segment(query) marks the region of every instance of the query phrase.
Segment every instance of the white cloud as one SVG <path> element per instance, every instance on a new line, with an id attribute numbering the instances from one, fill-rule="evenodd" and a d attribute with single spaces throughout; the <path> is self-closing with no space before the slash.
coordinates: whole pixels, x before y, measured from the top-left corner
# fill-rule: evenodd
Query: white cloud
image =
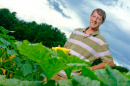
<path id="1" fill-rule="evenodd" d="M 119 62 L 115 61 L 114 60 L 114 64 L 116 64 L 118 66 L 122 66 Z"/>
<path id="2" fill-rule="evenodd" d="M 1 0 L 0 3 L 1 7 L 9 8 L 12 12 L 17 12 L 17 14 L 18 18 L 19 18 L 26 21 L 36 21 L 38 23 L 45 23 L 55 26 L 53 27 L 57 27 L 66 33 L 66 34 L 68 38 L 70 34 L 71 33 L 66 31 L 71 29 L 74 30 L 76 28 L 83 26 L 83 24 L 79 22 L 81 21 L 80 18 L 78 18 L 77 14 L 73 11 L 66 8 L 63 8 L 62 5 L 60 5 L 64 12 L 70 16 L 71 16 L 71 19 L 66 18 L 61 15 L 60 13 L 49 7 L 49 3 L 45 0 L 37 0 L 39 1 L 33 0 L 12 0 L 14 1 L 8 0 Z"/>
<path id="3" fill-rule="evenodd" d="M 110 3 L 112 5 L 106 5 L 104 4 L 105 2 L 105 0 L 104 0 L 104 3 L 100 2 L 100 0 L 96 0 L 86 1 L 84 0 L 84 2 L 81 8 L 81 9 L 85 10 L 86 8 L 86 13 L 90 12 L 89 14 L 91 13 L 90 11 L 94 10 L 96 8 L 103 8 L 101 9 L 105 10 L 105 11 L 107 15 L 107 19 L 105 20 L 108 20 L 112 22 L 117 26 L 120 27 L 118 28 L 127 33 L 129 32 L 127 31 L 130 31 L 129 17 L 130 13 L 130 1 L 126 0 L 118 0 L 118 2 L 112 1 L 114 2 L 109 2 L 107 1 L 106 3 Z M 89 4 L 89 8 L 88 6 Z"/>

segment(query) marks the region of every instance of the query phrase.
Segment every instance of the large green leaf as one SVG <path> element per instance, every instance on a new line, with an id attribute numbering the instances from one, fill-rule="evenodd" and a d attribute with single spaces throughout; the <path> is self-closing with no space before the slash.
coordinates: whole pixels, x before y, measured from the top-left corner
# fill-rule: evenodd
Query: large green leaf
<path id="1" fill-rule="evenodd" d="M 4 44 L 6 46 L 10 45 L 11 43 L 2 38 L 0 38 L 0 42 Z"/>
<path id="2" fill-rule="evenodd" d="M 56 82 L 56 86 L 72 86 L 72 80 L 60 80 Z"/>
<path id="3" fill-rule="evenodd" d="M 32 66 L 29 64 L 23 64 L 21 68 L 20 69 L 23 73 L 24 78 L 27 74 L 32 73 Z"/>
<path id="4" fill-rule="evenodd" d="M 128 79 L 124 76 L 118 71 L 116 70 L 112 70 L 112 68 L 108 65 L 106 65 L 106 69 L 100 69 L 95 71 L 95 73 L 99 79 L 100 79 L 106 84 L 109 86 L 130 86 L 130 79 Z"/>
<path id="5" fill-rule="evenodd" d="M 94 71 L 91 71 L 89 68 L 83 67 L 81 73 L 82 71 L 82 75 L 86 77 L 88 77 L 92 80 L 96 80 L 100 82 L 101 84 L 101 85 L 105 86 L 105 82 L 104 84 L 94 73 Z"/>
<path id="6" fill-rule="evenodd" d="M 88 66 L 86 67 L 90 66 L 90 63 L 80 59 L 78 57 L 74 56 L 70 56 L 64 53 L 63 51 L 59 50 L 58 49 L 57 54 L 54 50 L 50 49 L 47 48 L 40 43 L 36 44 L 28 44 L 27 41 L 24 41 L 22 45 L 21 43 L 18 47 L 19 50 L 21 54 L 25 55 L 28 58 L 35 61 L 40 65 L 44 72 L 47 78 L 47 80 L 49 80 L 56 74 L 60 71 L 63 70 L 65 70 L 68 77 L 69 79 L 70 77 L 70 75 L 73 69 L 75 69 L 75 67 L 84 66 Z M 69 66 L 71 65 L 67 65 L 68 63 L 73 63 L 73 65 Z M 77 63 L 82 63 L 79 65 L 77 65 Z M 67 69 L 68 68 L 70 69 Z"/>
<path id="7" fill-rule="evenodd" d="M 43 86 L 43 81 L 21 81 L 17 79 L 6 79 L 6 76 L 4 75 L 0 75 L 0 84 L 4 86 Z"/>
<path id="8" fill-rule="evenodd" d="M 21 67 L 22 66 L 21 61 L 22 60 L 18 57 L 14 57 L 14 61 L 16 62 L 18 67 Z"/>
<path id="9" fill-rule="evenodd" d="M 73 75 L 72 78 L 72 82 L 73 86 L 100 86 L 100 82 L 96 80 L 92 80 L 88 77 L 81 76 L 75 75 Z"/>
<path id="10" fill-rule="evenodd" d="M 5 35 L 11 31 L 6 30 L 4 27 L 0 26 L 0 29 L 3 33 Z"/>
<path id="11" fill-rule="evenodd" d="M 130 79 L 130 71 L 126 73 L 126 77 Z"/>
<path id="12" fill-rule="evenodd" d="M 49 81 L 45 84 L 42 86 L 57 86 L 55 84 L 55 80 L 51 80 Z"/>
<path id="13" fill-rule="evenodd" d="M 14 51 L 16 50 L 8 50 L 7 48 L 7 53 L 10 55 L 14 55 L 12 54 L 19 55 Z"/>
<path id="14" fill-rule="evenodd" d="M 81 73 L 82 71 L 82 75 L 86 77 L 89 77 L 93 80 L 98 80 L 97 76 L 94 74 L 95 73 L 88 68 L 84 67 L 83 66 Z"/>
<path id="15" fill-rule="evenodd" d="M 7 40 L 12 39 L 16 39 L 12 36 L 6 35 L 4 35 L 0 33 L 0 37 L 6 39 Z"/>
<path id="16" fill-rule="evenodd" d="M 6 46 L 5 44 L 0 42 L 0 47 L 3 48 L 7 48 L 7 44 Z"/>
<path id="17" fill-rule="evenodd" d="M 25 55 L 28 58 L 35 61 L 40 65 L 44 72 L 47 78 L 47 80 L 49 80 L 56 74 L 61 70 L 63 70 L 67 68 L 66 64 L 67 64 L 65 59 L 64 59 L 60 57 L 58 57 L 51 52 L 56 52 L 48 49 L 40 43 L 38 44 L 32 45 L 34 44 L 27 44 L 27 41 L 24 41 L 24 43 L 18 47 L 19 50 L 21 54 Z"/>
<path id="18" fill-rule="evenodd" d="M 78 57 L 74 55 L 73 56 L 69 56 L 69 55 L 60 50 L 57 50 L 57 56 L 62 57 L 67 60 L 67 64 L 68 62 L 67 66 L 70 66 L 68 68 L 63 71 L 65 71 L 68 78 L 68 79 L 72 78 L 69 76 L 71 76 L 71 72 L 74 70 L 79 70 L 79 68 L 84 66 L 89 67 L 91 65 L 90 62 L 85 62 L 87 61 L 82 60 Z"/>

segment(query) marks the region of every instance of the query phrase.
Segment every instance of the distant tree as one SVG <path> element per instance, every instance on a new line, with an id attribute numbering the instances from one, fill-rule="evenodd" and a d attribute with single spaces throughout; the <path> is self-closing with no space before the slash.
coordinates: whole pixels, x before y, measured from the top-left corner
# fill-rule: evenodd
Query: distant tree
<path id="1" fill-rule="evenodd" d="M 42 44 L 48 47 L 52 47 L 60 45 L 63 46 L 66 41 L 66 38 L 65 33 L 61 32 L 58 28 L 53 28 L 53 26 L 52 25 L 44 24 L 46 23 L 38 24 L 34 21 L 30 22 L 25 22 L 27 21 L 20 20 L 17 18 L 16 17 L 16 12 L 12 12 L 12 13 L 7 9 L 3 8 L 5 9 L 0 9 L 0 26 L 2 26 L 8 30 L 12 30 L 16 32 L 12 33 L 9 34 L 13 36 L 17 39 L 15 40 L 21 40 L 19 41 L 26 40 L 27 40 L 34 43 L 40 42 L 44 43 Z"/>
<path id="2" fill-rule="evenodd" d="M 130 70 L 125 67 L 119 66 L 118 67 L 115 63 L 113 69 L 116 69 L 120 71 L 121 72 L 128 72 Z"/>
<path id="3" fill-rule="evenodd" d="M 37 36 L 36 34 L 36 37 L 33 42 L 38 42 L 39 41 L 43 43 L 43 45 L 46 45 L 48 47 L 54 47 L 59 45 L 64 46 L 64 42 L 65 43 L 67 39 L 66 38 L 65 33 L 63 33 L 57 28 L 52 28 L 52 26 L 51 25 L 43 24 L 41 25 L 42 29 L 40 28 L 39 27 L 40 31 L 39 29 Z"/>
<path id="4" fill-rule="evenodd" d="M 117 66 L 115 63 L 113 68 L 112 66 L 112 68 L 120 71 L 121 72 L 128 72 L 130 70 L 126 68 L 121 66 Z M 93 66 L 101 63 L 103 61 L 100 59 L 101 58 L 97 59 L 93 62 L 91 66 Z"/>
<path id="5" fill-rule="evenodd" d="M 16 25 L 16 24 L 18 21 L 18 20 L 15 15 L 16 15 L 16 12 L 9 13 L 11 12 L 9 10 L 4 8 L 5 9 L 0 9 L 0 26 L 2 26 L 7 29 L 10 29 L 11 26 Z"/>

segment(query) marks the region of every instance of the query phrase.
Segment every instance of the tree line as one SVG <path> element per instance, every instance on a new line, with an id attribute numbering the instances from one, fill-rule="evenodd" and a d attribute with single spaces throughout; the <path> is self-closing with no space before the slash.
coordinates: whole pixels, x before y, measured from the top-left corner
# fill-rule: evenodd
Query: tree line
<path id="1" fill-rule="evenodd" d="M 13 33 L 8 34 L 11 35 L 15 37 L 15 39 L 20 41 L 28 39 L 27 40 L 30 42 L 34 43 L 43 42 L 41 43 L 47 47 L 51 47 L 49 48 L 54 47 L 59 45 L 63 46 L 65 43 L 67 39 L 65 33 L 60 31 L 61 30 L 57 28 L 52 26 L 53 25 L 49 25 L 45 23 L 38 24 L 34 21 L 30 22 L 27 22 L 23 20 L 19 20 L 16 16 L 16 12 L 12 12 L 12 13 L 8 10 L 10 9 L 2 8 L 4 9 L 0 9 L 0 26 L 2 26 L 8 30 L 12 31 L 16 31 Z"/>
<path id="2" fill-rule="evenodd" d="M 16 31 L 15 32 L 8 34 L 14 36 L 16 40 L 22 41 L 23 40 L 28 40 L 29 42 L 36 43 L 42 42 L 42 44 L 49 48 L 58 46 L 59 45 L 64 46 L 65 43 L 67 39 L 65 33 L 60 31 L 58 28 L 54 27 L 51 25 L 49 25 L 45 23 L 38 24 L 34 21 L 30 22 L 27 22 L 23 20 L 19 20 L 16 16 L 16 12 L 12 12 L 12 13 L 8 10 L 10 9 L 2 8 L 4 9 L 0 9 L 0 26 L 2 26 L 8 30 L 12 31 Z M 127 68 L 115 65 L 114 65 L 113 69 L 116 69 L 120 71 L 121 72 L 128 72 L 129 70 Z M 96 59 L 98 60 L 94 61 L 92 65 L 95 65 L 100 63 L 101 61 L 101 59 Z"/>

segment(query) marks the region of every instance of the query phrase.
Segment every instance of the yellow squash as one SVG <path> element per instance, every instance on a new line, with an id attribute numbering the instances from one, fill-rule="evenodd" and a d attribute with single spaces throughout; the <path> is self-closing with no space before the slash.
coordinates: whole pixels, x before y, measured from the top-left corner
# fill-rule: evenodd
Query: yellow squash
<path id="1" fill-rule="evenodd" d="M 61 49 L 64 53 L 68 54 L 69 51 L 70 53 L 70 50 L 65 48 L 59 47 L 52 47 L 52 50 L 53 48 L 56 52 L 58 48 L 60 51 Z"/>

